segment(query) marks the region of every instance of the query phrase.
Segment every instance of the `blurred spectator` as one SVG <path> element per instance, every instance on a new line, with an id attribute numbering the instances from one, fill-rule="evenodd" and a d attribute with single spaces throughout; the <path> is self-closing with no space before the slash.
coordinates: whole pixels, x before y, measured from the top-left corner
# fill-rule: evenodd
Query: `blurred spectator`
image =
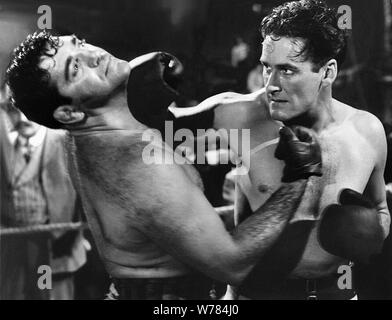
<path id="1" fill-rule="evenodd" d="M 233 67 L 238 67 L 241 62 L 246 60 L 248 57 L 250 49 L 248 44 L 244 42 L 244 41 L 241 37 L 237 37 L 235 45 L 232 47 L 231 52 L 231 63 Z"/>
<path id="2" fill-rule="evenodd" d="M 78 220 L 81 212 L 79 202 L 66 170 L 64 146 L 65 132 L 58 130 L 52 130 L 28 121 L 21 112 L 14 108 L 10 102 L 6 86 L 1 92 L 0 107 L 0 187 L 1 201 L 0 222 L 1 228 L 14 227 L 25 227 L 50 223 L 71 222 Z M 73 275 L 86 261 L 86 254 L 81 231 L 56 231 L 22 235 L 6 235 L 1 238 L 0 263 L 1 299 L 74 299 L 74 286 Z M 37 284 L 38 278 L 43 275 L 37 272 L 40 265 L 50 265 L 52 272 L 52 289 L 39 289 Z"/>
<path id="3" fill-rule="evenodd" d="M 231 52 L 231 64 L 234 69 L 234 73 L 236 80 L 237 84 L 235 88 L 234 88 L 236 92 L 243 92 L 243 93 L 247 92 L 247 82 L 249 73 L 252 68 L 250 54 L 249 56 L 250 50 L 250 46 L 240 37 L 236 37 L 236 44 L 232 47 Z"/>
<path id="4" fill-rule="evenodd" d="M 247 79 L 247 88 L 250 93 L 254 92 L 264 87 L 264 81 L 262 73 L 263 72 L 263 68 L 261 64 L 259 62 L 249 73 Z"/>

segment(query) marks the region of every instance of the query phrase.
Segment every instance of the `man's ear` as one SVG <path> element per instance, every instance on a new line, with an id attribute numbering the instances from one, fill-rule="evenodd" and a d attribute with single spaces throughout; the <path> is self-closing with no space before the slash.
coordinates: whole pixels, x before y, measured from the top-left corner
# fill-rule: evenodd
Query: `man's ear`
<path id="1" fill-rule="evenodd" d="M 85 117 L 85 113 L 81 111 L 76 109 L 74 106 L 68 105 L 62 105 L 55 109 L 53 113 L 53 117 L 58 121 L 63 124 L 67 125 L 68 124 L 74 124 L 83 121 Z"/>
<path id="2" fill-rule="evenodd" d="M 335 80 L 337 76 L 338 71 L 337 62 L 335 59 L 331 59 L 324 65 L 323 70 L 324 68 L 324 73 L 323 78 L 321 83 L 323 87 L 331 86 Z"/>

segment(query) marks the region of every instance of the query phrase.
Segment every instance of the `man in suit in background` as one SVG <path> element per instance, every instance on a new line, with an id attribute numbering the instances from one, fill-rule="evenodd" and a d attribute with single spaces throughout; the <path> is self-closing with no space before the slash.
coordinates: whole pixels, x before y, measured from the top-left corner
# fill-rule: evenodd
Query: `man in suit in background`
<path id="1" fill-rule="evenodd" d="M 80 219 L 81 209 L 77 195 L 66 170 L 64 144 L 65 132 L 60 130 L 52 130 L 27 120 L 21 112 L 12 107 L 7 92 L 7 87 L 3 87 L 1 91 L 0 108 L 0 187 L 1 201 L 0 222 L 1 228 L 14 227 L 24 227 L 51 223 L 70 222 Z M 1 237 L 0 248 L 1 273 L 0 277 L 1 299 L 73 299 L 74 295 L 73 273 L 86 263 L 86 255 L 81 231 L 54 231 L 25 235 L 9 235 Z M 52 273 L 52 290 L 40 290 L 37 283 L 40 276 L 38 269 L 41 264 L 50 266 Z"/>

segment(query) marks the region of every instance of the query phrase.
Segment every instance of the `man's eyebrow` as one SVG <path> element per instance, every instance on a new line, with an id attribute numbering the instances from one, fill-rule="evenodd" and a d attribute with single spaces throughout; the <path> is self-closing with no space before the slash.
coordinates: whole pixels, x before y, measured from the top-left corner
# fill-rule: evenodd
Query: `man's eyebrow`
<path id="1" fill-rule="evenodd" d="M 289 63 L 286 63 L 282 64 L 277 64 L 277 67 L 280 69 L 284 69 L 299 70 L 295 65 Z"/>
<path id="2" fill-rule="evenodd" d="M 279 69 L 287 69 L 296 70 L 294 71 L 300 70 L 295 65 L 288 63 L 282 63 L 284 64 L 280 64 L 274 65 Z M 270 66 L 269 63 L 266 62 L 261 59 L 260 58 L 260 63 L 264 65 L 265 66 Z"/>
<path id="3" fill-rule="evenodd" d="M 68 82 L 70 77 L 69 76 L 69 67 L 72 61 L 72 57 L 70 56 L 68 56 L 65 63 L 65 67 L 64 74 L 66 82 Z M 71 43 L 75 46 L 77 45 L 77 38 L 75 34 L 72 35 Z"/>

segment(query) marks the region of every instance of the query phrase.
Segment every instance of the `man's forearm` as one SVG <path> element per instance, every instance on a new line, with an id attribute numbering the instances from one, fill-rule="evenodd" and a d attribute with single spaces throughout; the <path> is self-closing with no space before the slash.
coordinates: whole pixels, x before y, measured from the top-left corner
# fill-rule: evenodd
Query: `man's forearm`
<path id="1" fill-rule="evenodd" d="M 225 92 L 213 96 L 206 99 L 201 102 L 197 105 L 192 107 L 183 108 L 173 107 L 169 107 L 169 111 L 177 118 L 188 117 L 208 111 L 212 110 L 226 102 L 231 101 L 235 98 L 241 97 L 242 95 L 237 93 L 229 92 Z"/>
<path id="2" fill-rule="evenodd" d="M 297 208 L 301 200 L 308 180 L 302 179 L 291 183 L 285 183 L 268 199 L 266 203 L 262 206 L 252 215 L 234 229 L 233 234 L 234 239 L 242 248 L 246 248 L 243 252 L 242 261 L 247 263 L 246 268 L 249 272 L 252 267 L 260 258 L 277 240 Z"/>
<path id="3" fill-rule="evenodd" d="M 225 92 L 208 98 L 203 101 L 197 105 L 193 107 L 182 108 L 171 106 L 168 109 L 167 116 L 166 120 L 173 121 L 175 130 L 185 128 L 194 131 L 198 129 L 208 129 L 213 127 L 214 125 L 215 112 L 214 111 L 215 108 L 222 105 L 226 101 L 232 99 L 233 96 L 240 96 L 240 94 L 229 92 Z"/>

